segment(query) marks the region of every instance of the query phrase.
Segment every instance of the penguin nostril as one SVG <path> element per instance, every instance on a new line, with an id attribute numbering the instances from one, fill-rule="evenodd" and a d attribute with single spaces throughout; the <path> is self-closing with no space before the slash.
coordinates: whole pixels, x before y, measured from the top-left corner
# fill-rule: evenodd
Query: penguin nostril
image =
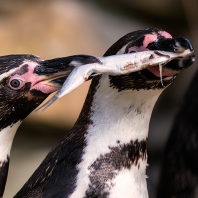
<path id="1" fill-rule="evenodd" d="M 182 46 L 181 46 L 179 42 L 176 41 L 175 46 L 174 44 L 174 49 L 176 53 L 181 53 L 185 51 L 186 49 Z"/>

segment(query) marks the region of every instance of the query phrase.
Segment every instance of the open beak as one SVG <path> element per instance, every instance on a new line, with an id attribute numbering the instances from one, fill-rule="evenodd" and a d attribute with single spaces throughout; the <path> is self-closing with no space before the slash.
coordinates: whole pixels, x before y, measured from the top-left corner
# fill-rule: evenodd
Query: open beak
<path id="1" fill-rule="evenodd" d="M 179 57 L 172 60 L 164 65 L 163 65 L 162 69 L 162 73 L 160 74 L 158 66 L 154 67 L 148 67 L 147 69 L 155 75 L 158 76 L 173 76 L 179 73 L 180 71 L 189 67 L 194 63 L 195 59 L 194 51 L 192 46 L 189 40 L 183 37 L 179 37 L 181 38 L 163 38 L 159 39 L 156 41 L 149 44 L 148 47 L 149 50 L 160 50 L 169 52 L 173 52 L 178 54 L 182 54 L 184 51 L 189 50 L 191 53 L 191 55 L 184 57 Z"/>
<path id="2" fill-rule="evenodd" d="M 179 37 L 181 38 L 163 38 L 159 39 L 155 42 L 151 43 L 148 47 L 149 49 L 153 50 L 159 50 L 171 52 L 178 53 L 178 54 L 183 52 L 186 50 L 188 50 L 193 53 L 192 54 L 191 56 L 188 56 L 184 58 L 182 57 L 178 57 L 178 58 L 171 61 L 165 65 L 164 64 L 163 70 L 166 71 L 179 71 L 187 68 L 192 65 L 195 60 L 194 50 L 193 49 L 192 45 L 189 40 L 183 37 Z"/>
<path id="3" fill-rule="evenodd" d="M 67 77 L 71 72 L 74 68 L 85 64 L 96 63 L 101 63 L 99 59 L 95 57 L 87 55 L 73 55 L 75 56 L 70 56 L 61 58 L 57 58 L 49 60 L 41 61 L 34 69 L 34 74 L 38 75 L 40 79 L 36 82 L 32 88 L 33 89 L 39 90 L 43 92 L 48 94 L 58 90 L 64 82 Z"/>

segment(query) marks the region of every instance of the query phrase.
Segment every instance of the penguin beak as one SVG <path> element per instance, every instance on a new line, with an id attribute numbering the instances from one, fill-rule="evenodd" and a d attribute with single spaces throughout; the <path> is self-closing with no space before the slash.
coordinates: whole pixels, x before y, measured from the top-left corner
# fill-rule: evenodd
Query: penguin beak
<path id="1" fill-rule="evenodd" d="M 96 63 L 101 63 L 99 59 L 95 57 L 87 55 L 73 55 L 75 56 L 70 56 L 61 58 L 57 58 L 49 60 L 41 61 L 34 69 L 34 75 L 35 73 L 38 77 L 38 81 L 33 85 L 32 89 L 42 90 L 40 91 L 47 93 L 51 93 L 58 90 L 64 82 L 65 80 L 74 68 L 85 64 Z"/>
<path id="2" fill-rule="evenodd" d="M 148 49 L 154 50 L 152 49 L 178 53 L 183 53 L 186 49 L 190 50 L 191 53 L 192 51 L 192 55 L 184 58 L 182 57 L 180 57 L 171 61 L 164 66 L 163 69 L 163 70 L 170 71 L 180 71 L 187 68 L 193 64 L 195 60 L 194 50 L 193 49 L 192 45 L 189 40 L 183 37 L 179 37 L 181 38 L 162 38 L 157 40 L 157 41 L 152 43 L 148 45 Z"/>

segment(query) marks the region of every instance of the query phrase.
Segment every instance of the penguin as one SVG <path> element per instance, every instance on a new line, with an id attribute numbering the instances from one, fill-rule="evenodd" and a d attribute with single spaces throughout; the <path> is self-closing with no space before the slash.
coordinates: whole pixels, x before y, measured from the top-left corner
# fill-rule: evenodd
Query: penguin
<path id="1" fill-rule="evenodd" d="M 89 63 L 98 62 L 97 58 L 91 56 L 85 55 L 79 55 L 71 56 L 63 58 L 58 58 L 45 61 L 39 57 L 29 54 L 10 55 L 0 56 L 0 127 L 0 196 L 2 198 L 5 187 L 8 172 L 10 157 L 10 152 L 13 140 L 16 132 L 18 128 L 24 119 L 37 107 L 46 99 L 49 94 L 59 89 L 67 76 L 72 70 L 76 66 Z M 64 62 L 64 65 L 61 63 Z"/>
<path id="2" fill-rule="evenodd" d="M 194 62 L 195 56 L 191 55 L 185 58 L 179 58 L 171 61 L 162 67 L 162 72 L 163 86 L 160 80 L 160 72 L 158 67 L 148 67 L 143 70 L 123 75 L 113 76 L 106 74 L 93 77 L 84 105 L 78 118 L 72 129 L 65 136 L 49 153 L 33 174 L 15 196 L 15 198 L 50 198 L 54 197 L 59 198 L 122 198 L 120 197 L 129 198 L 135 197 L 142 198 L 147 198 L 148 194 L 146 181 L 147 153 L 148 129 L 153 108 L 158 98 L 164 89 L 170 85 L 181 70 L 190 66 Z M 122 37 L 107 50 L 104 56 L 124 54 L 150 50 L 162 50 L 172 52 L 179 52 L 185 49 L 193 50 L 191 43 L 185 38 L 173 38 L 168 32 L 155 28 L 151 28 L 132 32 Z"/>

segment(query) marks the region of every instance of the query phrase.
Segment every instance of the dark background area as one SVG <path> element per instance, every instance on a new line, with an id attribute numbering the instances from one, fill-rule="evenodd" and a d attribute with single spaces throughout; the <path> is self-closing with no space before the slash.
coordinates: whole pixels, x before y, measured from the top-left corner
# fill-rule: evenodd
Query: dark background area
<path id="1" fill-rule="evenodd" d="M 198 50 L 198 4 L 196 0 L 150 0 L 146 1 L 132 0 L 97 0 L 93 1 L 89 0 L 80 1 L 75 0 L 71 1 L 51 0 L 45 1 L 39 0 L 29 1 L 31 0 L 3 1 L 0 0 L 0 51 L 1 55 L 23 53 L 29 53 L 38 55 L 45 59 L 50 59 L 55 57 L 68 56 L 74 54 L 88 54 L 96 56 L 102 56 L 107 49 L 116 41 L 121 37 L 129 32 L 150 27 L 156 27 L 167 31 L 174 37 L 184 36 L 192 42 L 196 53 Z M 11 198 L 29 177 L 52 147 L 57 144 L 72 126 L 76 119 L 81 109 L 88 89 L 89 83 L 85 83 L 72 93 L 61 99 L 43 113 L 32 113 L 24 122 L 19 129 L 14 140 L 11 156 L 11 161 L 8 181 L 6 189 L 5 198 Z M 197 68 L 198 64 L 195 63 L 191 68 L 182 72 L 171 86 L 165 90 L 159 99 L 155 107 L 150 124 L 148 151 L 148 160 L 149 166 L 147 171 L 149 192 L 151 198 L 155 198 L 155 193 L 161 160 L 163 155 L 163 149 L 171 127 L 176 112 L 180 105 L 183 96 L 193 75 Z"/>

